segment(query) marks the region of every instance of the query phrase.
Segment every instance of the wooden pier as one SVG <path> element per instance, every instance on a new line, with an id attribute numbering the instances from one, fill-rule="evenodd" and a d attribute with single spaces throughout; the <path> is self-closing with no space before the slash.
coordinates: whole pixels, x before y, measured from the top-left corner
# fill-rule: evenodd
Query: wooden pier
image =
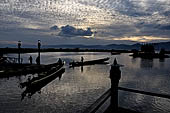
<path id="1" fill-rule="evenodd" d="M 110 105 L 111 104 L 110 100 L 111 102 L 111 89 L 108 90 L 98 99 L 89 107 L 82 113 L 112 113 L 114 112 L 110 109 L 112 109 Z M 116 113 L 141 113 L 139 112 L 128 109 L 120 107 L 118 107 L 118 112 Z"/>
<path id="2" fill-rule="evenodd" d="M 151 93 L 153 92 L 142 91 L 135 89 L 133 89 L 121 87 L 118 86 L 119 81 L 121 77 L 121 73 L 119 69 L 120 65 L 118 65 L 116 59 L 114 62 L 114 65 L 112 65 L 110 73 L 111 83 L 111 88 L 107 91 L 98 99 L 89 107 L 83 112 L 86 113 L 142 113 L 139 111 L 135 111 L 128 109 L 122 108 L 118 106 L 118 92 L 119 90 L 129 92 L 145 95 L 157 97 L 161 98 L 170 99 L 170 95 L 165 94 Z"/>

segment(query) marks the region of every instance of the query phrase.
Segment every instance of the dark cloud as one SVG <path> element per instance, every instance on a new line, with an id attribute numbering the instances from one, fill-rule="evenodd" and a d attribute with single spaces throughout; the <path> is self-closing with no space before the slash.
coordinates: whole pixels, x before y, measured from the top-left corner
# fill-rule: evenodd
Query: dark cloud
<path id="1" fill-rule="evenodd" d="M 170 17 L 170 11 L 169 10 L 162 13 L 164 16 Z"/>
<path id="2" fill-rule="evenodd" d="M 170 25 L 164 25 L 159 28 L 162 30 L 170 30 Z"/>
<path id="3" fill-rule="evenodd" d="M 97 34 L 94 36 L 99 37 L 105 37 L 105 39 L 109 39 L 110 37 L 114 38 L 118 39 L 116 38 L 129 37 L 139 37 L 146 36 L 157 37 L 161 37 L 162 39 L 165 38 L 169 38 L 170 34 L 169 29 L 170 31 L 170 26 L 168 23 L 167 25 L 159 24 L 155 22 L 151 23 L 147 22 L 138 22 L 140 23 L 136 23 L 131 25 L 123 25 L 125 24 L 121 25 L 113 24 L 109 26 L 105 26 L 98 28 L 98 30 Z M 141 38 L 141 40 L 145 40 L 143 39 Z"/>
<path id="4" fill-rule="evenodd" d="M 103 26 L 99 28 L 98 29 L 97 34 L 94 35 L 97 37 L 104 37 L 106 39 L 112 37 L 112 38 L 116 38 L 121 37 L 119 38 L 123 37 L 127 37 L 131 36 L 136 35 L 137 31 L 136 32 L 137 28 L 133 25 L 123 25 L 117 24 L 113 24 L 108 26 Z"/>
<path id="5" fill-rule="evenodd" d="M 170 25 L 161 24 L 153 23 L 148 23 L 142 22 L 137 24 L 136 23 L 136 27 L 139 29 L 142 29 L 149 30 L 147 29 L 154 30 L 152 29 L 157 30 L 170 30 Z"/>
<path id="6" fill-rule="evenodd" d="M 51 27 L 50 30 L 58 30 L 59 29 L 58 26 L 55 25 Z"/>
<path id="7" fill-rule="evenodd" d="M 142 6 L 138 5 L 139 4 L 135 1 L 129 0 L 119 0 L 119 2 L 111 3 L 113 4 L 113 8 L 118 12 L 121 14 L 133 17 L 136 17 L 149 16 L 152 14 L 150 11 L 146 11 L 148 12 L 142 10 Z"/>
<path id="8" fill-rule="evenodd" d="M 138 32 L 133 35 L 138 36 L 147 36 L 158 37 L 165 38 L 169 38 L 170 34 L 169 29 L 170 31 L 170 25 L 161 24 L 155 23 L 140 23 L 136 25 L 136 27 L 138 30 Z"/>
<path id="9" fill-rule="evenodd" d="M 75 27 L 68 25 L 64 26 L 61 27 L 61 32 L 59 34 L 60 36 L 64 36 L 62 35 L 67 36 L 92 36 L 93 32 L 92 33 L 91 28 L 87 28 L 87 30 L 80 29 L 76 29 Z"/>

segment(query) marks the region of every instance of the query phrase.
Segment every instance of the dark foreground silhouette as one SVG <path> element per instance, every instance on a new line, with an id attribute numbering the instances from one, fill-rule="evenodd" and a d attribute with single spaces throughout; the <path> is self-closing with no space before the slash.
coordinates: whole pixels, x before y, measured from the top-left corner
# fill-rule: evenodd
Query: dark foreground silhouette
<path id="1" fill-rule="evenodd" d="M 49 75 L 47 74 L 48 75 L 44 77 L 33 81 L 31 81 L 26 85 L 26 89 L 25 90 L 21 95 L 21 100 L 23 100 L 25 96 L 28 96 L 30 98 L 32 98 L 30 97 L 36 93 L 36 92 L 40 92 L 42 88 L 52 81 L 58 77 L 59 77 L 60 80 L 62 76 L 62 75 L 65 71 L 65 68 L 60 68 L 60 69 L 53 73 Z"/>

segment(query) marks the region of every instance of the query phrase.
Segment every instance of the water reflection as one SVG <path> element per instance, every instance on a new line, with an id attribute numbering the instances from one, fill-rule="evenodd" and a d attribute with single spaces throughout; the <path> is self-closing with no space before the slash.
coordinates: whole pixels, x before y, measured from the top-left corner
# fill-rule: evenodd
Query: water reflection
<path id="1" fill-rule="evenodd" d="M 132 64 L 136 64 L 137 60 L 137 58 L 133 58 L 132 56 L 132 61 L 131 59 Z"/>
<path id="2" fill-rule="evenodd" d="M 21 103 L 21 94 L 25 89 L 18 88 L 18 83 L 25 80 L 28 76 L 14 77 L 10 77 L 9 80 L 4 79 L 0 79 L 0 112 L 7 113 L 13 112 L 14 113 L 22 112 L 27 113 L 29 112 L 34 113 L 40 112 L 47 113 L 51 112 L 68 113 L 80 113 L 84 111 L 88 107 L 110 87 L 110 82 L 109 75 L 110 65 L 92 65 L 83 67 L 83 71 L 81 74 L 81 67 L 69 68 L 68 63 L 74 60 L 76 61 L 80 61 L 80 57 L 83 55 L 84 58 L 88 60 L 103 58 L 110 56 L 110 53 L 80 53 L 72 52 L 68 54 L 65 52 L 53 52 L 48 53 L 42 53 L 42 64 L 49 64 L 55 62 L 59 57 L 66 61 L 67 65 L 64 75 L 59 83 L 57 78 L 49 84 L 42 88 L 34 88 L 41 91 L 41 95 L 34 94 L 30 99 L 25 98 Z M 127 54 L 122 54 L 117 57 L 119 63 L 125 65 L 122 69 L 122 77 L 119 85 L 122 87 L 132 88 L 141 90 L 146 91 L 158 93 L 170 94 L 170 69 L 170 59 L 167 59 L 163 62 L 158 59 L 154 59 L 150 61 L 138 58 L 134 59 Z M 140 110 L 146 113 L 166 113 L 170 111 L 170 101 L 160 98 L 155 98 L 148 96 L 141 95 L 125 92 L 119 92 L 119 105 L 122 107 L 140 111 Z M 28 56 L 32 55 L 34 59 L 38 55 L 35 53 L 30 53 L 28 54 L 23 54 L 22 57 L 27 60 Z M 109 61 L 111 65 L 115 57 L 112 56 Z"/>
<path id="3" fill-rule="evenodd" d="M 159 59 L 159 67 L 165 68 L 165 60 L 161 60 L 161 62 Z"/>
<path id="4" fill-rule="evenodd" d="M 152 105 L 154 104 L 148 104 L 148 102 L 154 103 L 155 98 L 153 98 L 153 97 L 140 94 L 135 93 L 131 93 L 123 91 L 119 91 L 119 96 L 120 100 L 119 98 L 119 103 L 121 103 L 121 106 L 125 106 L 123 107 L 129 109 L 142 113 L 153 113 L 151 112 L 155 113 L 152 111 L 154 108 L 152 107 L 156 107 Z M 131 107 L 129 108 L 126 101 L 129 100 L 131 100 L 127 103 L 131 104 Z M 158 112 L 154 112 L 156 113 Z"/>
<path id="5" fill-rule="evenodd" d="M 41 80 L 37 80 L 33 82 L 29 82 L 26 84 L 24 85 L 26 85 L 26 89 L 25 90 L 21 95 L 22 96 L 21 99 L 22 101 L 26 95 L 27 96 L 30 98 L 31 98 L 31 96 L 37 92 L 39 92 L 42 90 L 40 89 L 46 86 L 46 85 L 58 77 L 59 77 L 59 81 L 61 79 L 62 75 L 65 71 L 65 69 L 63 68 L 58 72 L 56 73 L 45 77 L 40 79 Z"/>
<path id="6" fill-rule="evenodd" d="M 140 63 L 140 67 L 146 69 L 151 69 L 152 68 L 154 64 L 153 63 L 153 59 L 142 59 L 141 57 Z"/>
<path id="7" fill-rule="evenodd" d="M 165 58 L 161 58 L 163 59 L 159 59 L 159 62 L 165 62 Z"/>
<path id="8" fill-rule="evenodd" d="M 83 66 L 81 66 L 81 72 L 83 72 Z"/>

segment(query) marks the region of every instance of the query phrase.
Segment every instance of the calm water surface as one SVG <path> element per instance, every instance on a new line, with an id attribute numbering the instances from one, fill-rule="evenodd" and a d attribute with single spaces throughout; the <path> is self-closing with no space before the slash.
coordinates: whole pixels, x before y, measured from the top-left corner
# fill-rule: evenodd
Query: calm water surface
<path id="1" fill-rule="evenodd" d="M 25 97 L 21 102 L 21 93 L 25 90 L 18 87 L 19 83 L 23 82 L 27 80 L 28 76 L 37 76 L 36 74 L 32 75 L 13 77 L 0 79 L 0 112 L 3 113 L 54 113 L 81 113 L 88 107 L 108 89 L 110 88 L 110 82 L 109 75 L 110 65 L 100 65 L 84 66 L 83 69 L 81 67 L 71 68 L 68 67 L 68 63 L 73 60 L 80 61 L 80 57 L 83 56 L 87 60 L 109 57 L 111 58 L 108 62 L 112 63 L 115 57 L 117 58 L 119 63 L 125 66 L 121 68 L 122 72 L 122 77 L 119 85 L 123 87 L 132 88 L 147 91 L 158 93 L 170 94 L 170 59 L 161 60 L 157 59 L 151 60 L 146 60 L 138 58 L 134 59 L 127 54 L 123 54 L 114 56 L 111 56 L 110 53 L 76 52 L 53 52 L 49 53 L 41 53 L 42 64 L 47 64 L 56 62 L 58 58 L 62 58 L 66 63 L 66 71 L 62 76 L 61 81 L 57 78 L 51 82 L 41 89 L 41 93 L 36 93 L 30 98 Z M 148 113 L 165 113 L 170 112 L 170 100 L 161 98 L 148 96 L 120 91 L 119 94 L 119 106 L 131 109 Z M 32 55 L 35 63 L 35 58 L 37 57 L 37 53 L 31 53 L 27 54 L 22 54 L 21 56 L 27 64 L 30 55 Z M 18 57 L 14 54 L 9 54 L 6 56 L 13 56 Z"/>

